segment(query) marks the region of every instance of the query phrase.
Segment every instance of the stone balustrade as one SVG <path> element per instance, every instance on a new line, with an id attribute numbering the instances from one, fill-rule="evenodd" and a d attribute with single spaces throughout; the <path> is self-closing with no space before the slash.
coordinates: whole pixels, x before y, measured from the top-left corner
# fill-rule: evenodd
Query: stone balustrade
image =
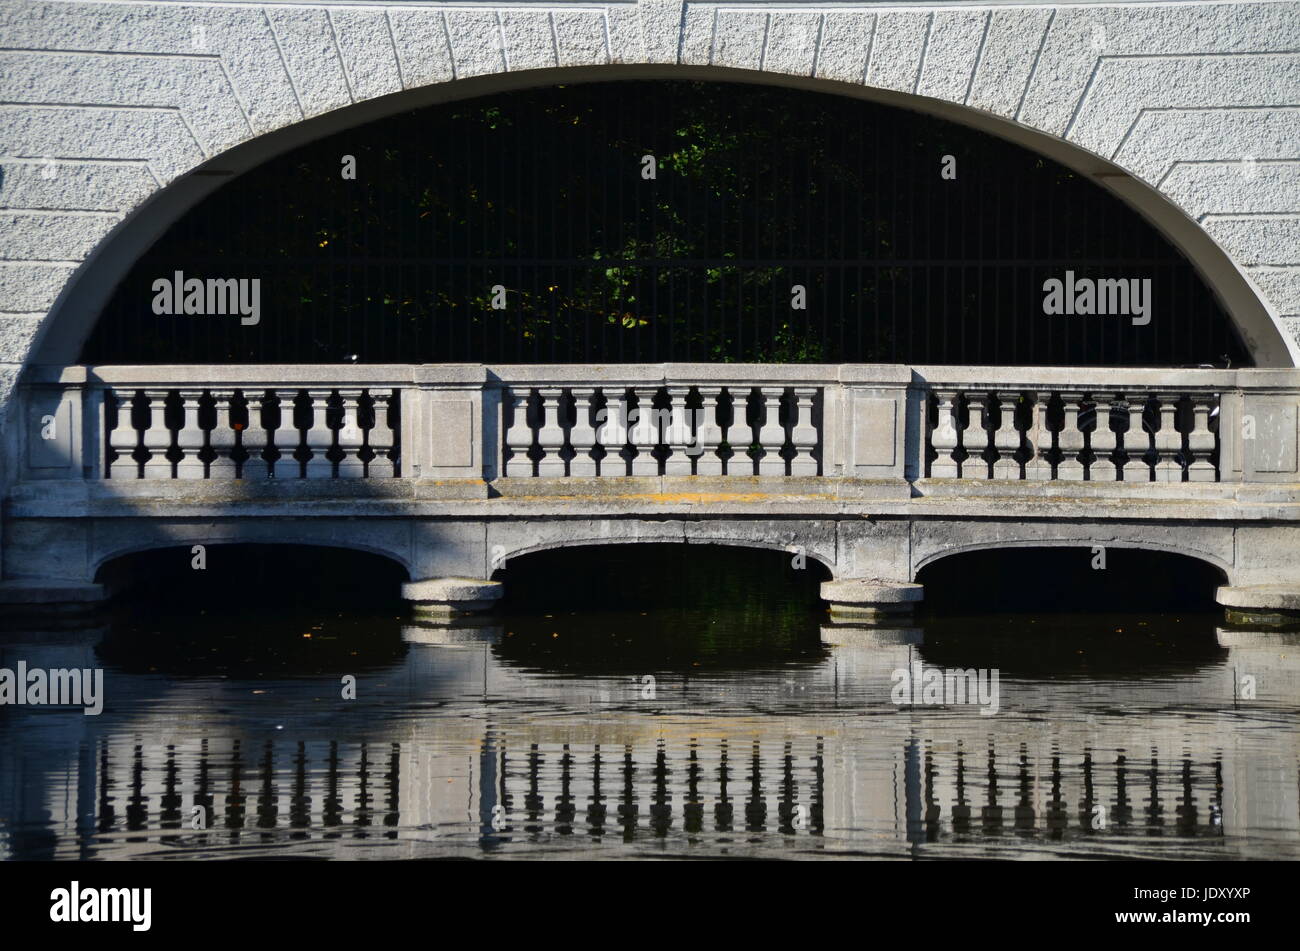
<path id="1" fill-rule="evenodd" d="M 1017 480 L 1212 482 L 1219 480 L 1219 394 L 1211 391 L 1162 392 L 1136 388 L 1026 390 L 1012 389 L 981 390 L 939 385 L 932 390 L 927 447 L 928 474 L 933 478 Z"/>
<path id="2" fill-rule="evenodd" d="M 1283 370 L 1195 370 L 682 364 L 617 366 L 539 366 L 33 367 L 24 387 L 28 424 L 19 435 L 20 481 L 59 479 L 127 481 L 412 479 L 421 482 L 521 485 L 548 480 L 643 478 L 750 479 L 754 490 L 779 492 L 782 478 L 824 479 L 882 488 L 981 482 L 1200 483 L 1296 481 L 1300 372 Z"/>
<path id="3" fill-rule="evenodd" d="M 106 443 L 104 474 L 109 479 L 163 478 L 198 479 L 210 478 L 265 479 L 391 478 L 399 474 L 399 448 L 394 420 L 398 410 L 395 391 L 382 388 L 311 386 L 249 386 L 244 387 L 114 388 L 103 390 Z"/>
<path id="4" fill-rule="evenodd" d="M 507 412 L 505 476 L 571 477 L 772 475 L 816 476 L 819 472 L 819 416 L 821 389 L 814 386 L 692 384 L 683 382 L 663 386 L 636 384 L 560 387 L 510 387 L 504 394 Z"/>

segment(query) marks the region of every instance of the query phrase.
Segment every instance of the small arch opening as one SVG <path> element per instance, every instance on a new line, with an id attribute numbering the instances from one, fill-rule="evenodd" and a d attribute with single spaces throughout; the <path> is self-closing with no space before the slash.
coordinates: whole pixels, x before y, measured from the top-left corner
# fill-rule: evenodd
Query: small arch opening
<path id="1" fill-rule="evenodd" d="M 1007 547 L 964 552 L 940 558 L 921 569 L 917 580 L 926 586 L 920 620 L 926 632 L 921 652 L 927 663 L 949 667 L 992 667 L 1009 676 L 1128 680 L 1163 673 L 1176 677 L 1220 662 L 1225 654 L 1215 635 L 1222 616 L 1214 601 L 1215 588 L 1225 580 L 1220 568 L 1183 554 L 1134 548 L 1082 547 Z"/>
<path id="2" fill-rule="evenodd" d="M 790 552 L 709 544 L 642 543 L 631 545 L 590 545 L 547 550 L 513 558 L 503 574 L 508 590 L 501 606 L 505 634 L 498 649 L 502 660 L 523 666 L 581 673 L 594 671 L 643 673 L 668 669 L 684 672 L 785 663 L 811 663 L 824 656 L 819 637 L 819 584 L 830 577 L 827 569 L 813 559 Z"/>
<path id="3" fill-rule="evenodd" d="M 1201 614 L 1215 613 L 1215 588 L 1227 580 L 1220 569 L 1200 559 L 1176 553 L 1135 548 L 1098 545 L 1073 547 L 1005 547 L 963 552 L 940 558 L 922 568 L 916 580 L 925 586 L 925 611 L 932 615 L 1064 613 L 1098 614 L 1135 612 Z"/>
<path id="4" fill-rule="evenodd" d="M 116 589 L 108 632 L 97 650 L 104 660 L 131 672 L 154 671 L 177 675 L 304 676 L 329 672 L 356 672 L 392 663 L 406 653 L 400 630 L 405 610 L 399 591 L 408 574 L 401 565 L 381 555 L 341 548 L 288 544 L 215 544 L 195 553 L 194 546 L 171 547 L 126 554 L 103 564 L 95 579 Z"/>

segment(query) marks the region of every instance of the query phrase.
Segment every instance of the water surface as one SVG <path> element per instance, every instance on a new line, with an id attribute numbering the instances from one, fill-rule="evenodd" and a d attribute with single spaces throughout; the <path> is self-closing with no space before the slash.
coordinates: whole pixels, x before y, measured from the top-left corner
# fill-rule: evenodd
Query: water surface
<path id="1" fill-rule="evenodd" d="M 1228 631 L 1212 615 L 986 616 L 872 628 L 833 627 L 822 609 L 770 603 L 733 608 L 521 612 L 447 626 L 415 624 L 396 613 L 294 609 L 253 622 L 240 615 L 127 615 L 88 632 L 13 632 L 0 641 L 0 667 L 104 667 L 108 700 L 100 717 L 66 709 L 0 707 L 0 856 L 27 859 L 518 856 L 523 857 L 729 856 L 1300 858 L 1300 637 Z M 987 717 L 978 705 L 898 705 L 891 698 L 894 671 L 915 665 L 999 670 L 999 712 Z M 347 675 L 356 677 L 356 700 L 341 697 Z"/>

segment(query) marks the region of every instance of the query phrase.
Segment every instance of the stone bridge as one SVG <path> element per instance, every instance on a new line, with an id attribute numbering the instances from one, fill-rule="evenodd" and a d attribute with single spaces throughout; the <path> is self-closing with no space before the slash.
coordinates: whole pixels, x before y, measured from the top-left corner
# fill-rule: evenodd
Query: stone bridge
<path id="1" fill-rule="evenodd" d="M 823 594 L 843 611 L 898 611 L 922 596 L 916 572 L 949 553 L 1009 546 L 1126 546 L 1189 554 L 1222 572 L 1221 602 L 1253 612 L 1300 609 L 1300 508 L 1297 433 L 1300 383 L 1300 3 L 881 4 L 629 2 L 587 4 L 10 1 L 0 13 L 0 602 L 19 605 L 92 603 L 108 594 L 101 569 L 115 557 L 145 549 L 240 542 L 298 542 L 375 551 L 406 567 L 409 599 L 439 609 L 480 607 L 494 598 L 514 556 L 559 546 L 640 541 L 753 546 L 801 552 L 830 572 Z M 90 366 L 77 363 L 81 347 L 122 274 L 176 219 L 223 182 L 305 141 L 419 105 L 558 82 L 670 76 L 779 84 L 882 102 L 957 121 L 1040 152 L 1123 198 L 1186 255 L 1232 319 L 1255 364 L 1243 370 L 869 365 L 377 366 Z"/>
<path id="2" fill-rule="evenodd" d="M 428 605 L 472 610 L 499 595 L 498 573 L 519 555 L 564 546 L 639 542 L 733 545 L 787 550 L 824 565 L 832 577 L 822 594 L 843 612 L 900 611 L 922 595 L 915 574 L 928 563 L 952 553 L 1009 546 L 1124 546 L 1180 553 L 1213 564 L 1224 577 L 1223 601 L 1244 608 L 1290 609 L 1300 580 L 1296 491 L 1299 376 L 1295 370 L 1124 370 L 948 367 L 666 364 L 646 366 L 545 366 L 33 367 L 20 393 L 24 423 L 15 428 L 19 470 L 6 507 L 6 589 L 13 598 L 102 598 L 99 570 L 114 557 L 151 548 L 246 542 L 290 542 L 361 549 L 387 556 L 407 568 L 406 597 Z"/>

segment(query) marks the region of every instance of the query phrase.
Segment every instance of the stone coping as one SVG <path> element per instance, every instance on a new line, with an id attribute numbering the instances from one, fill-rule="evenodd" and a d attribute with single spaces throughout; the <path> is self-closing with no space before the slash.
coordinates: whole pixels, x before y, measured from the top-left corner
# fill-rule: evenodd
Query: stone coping
<path id="1" fill-rule="evenodd" d="M 891 387 L 921 386 L 985 389 L 1141 389 L 1159 392 L 1242 390 L 1300 390 L 1300 369 L 1209 369 L 1058 367 L 916 366 L 894 364 L 738 364 L 666 363 L 659 364 L 505 365 L 461 364 L 399 365 L 338 364 L 29 366 L 25 380 L 32 385 L 197 386 L 307 386 L 386 385 L 395 387 L 448 386 L 550 385 L 563 387 L 610 384 L 683 385 L 716 383 L 720 385 L 802 384 L 855 384 Z"/>

